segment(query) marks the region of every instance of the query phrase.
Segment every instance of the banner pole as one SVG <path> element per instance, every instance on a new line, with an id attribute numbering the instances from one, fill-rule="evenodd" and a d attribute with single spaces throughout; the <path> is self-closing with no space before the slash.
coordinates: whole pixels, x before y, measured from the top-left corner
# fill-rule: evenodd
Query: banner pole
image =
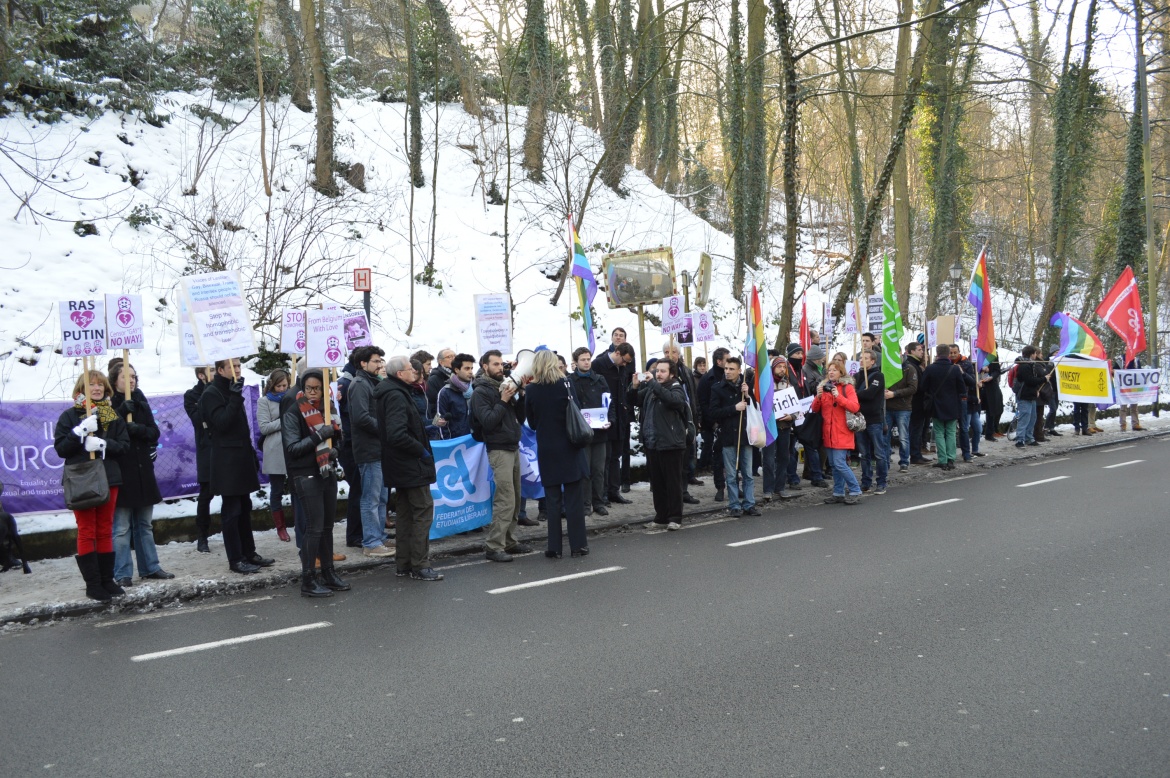
<path id="1" fill-rule="evenodd" d="M 82 387 L 87 418 L 93 413 L 94 407 L 89 394 L 89 386 L 91 370 L 96 367 L 96 356 L 91 364 L 91 357 L 83 357 L 83 372 L 84 378 Z M 92 460 L 96 458 L 96 452 L 90 452 L 89 457 Z"/>
<path id="2" fill-rule="evenodd" d="M 127 401 L 131 400 L 131 391 L 129 381 L 129 377 L 126 372 L 126 368 L 130 367 L 129 358 L 129 349 L 122 349 L 123 361 L 122 371 L 124 387 L 124 399 Z M 133 423 L 133 415 L 128 413 L 126 418 L 127 423 Z"/>
<path id="3" fill-rule="evenodd" d="M 332 398 L 331 394 L 332 372 L 332 368 L 326 368 L 324 371 L 323 402 L 324 406 L 324 418 L 326 426 L 331 426 L 332 422 L 331 410 Z M 332 448 L 332 438 L 325 440 L 327 448 Z"/>

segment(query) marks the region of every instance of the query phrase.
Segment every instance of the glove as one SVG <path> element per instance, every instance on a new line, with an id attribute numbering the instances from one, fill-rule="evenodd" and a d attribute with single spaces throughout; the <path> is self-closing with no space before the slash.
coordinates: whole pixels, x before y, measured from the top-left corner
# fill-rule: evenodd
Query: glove
<path id="1" fill-rule="evenodd" d="M 124 415 L 130 415 L 137 414 L 139 410 L 134 400 L 125 400 L 121 405 L 120 409 Z"/>
<path id="2" fill-rule="evenodd" d="M 83 437 L 98 430 L 98 420 L 96 416 L 92 415 L 84 418 L 72 431 L 79 437 Z"/>
<path id="3" fill-rule="evenodd" d="M 317 444 L 334 437 L 335 432 L 332 426 L 322 424 L 314 428 L 310 429 L 310 435 Z"/>
<path id="4" fill-rule="evenodd" d="M 244 382 L 242 378 L 238 378 L 230 384 L 229 388 L 233 393 L 241 394 L 243 390 L 244 386 Z"/>
<path id="5" fill-rule="evenodd" d="M 146 436 L 147 426 L 136 422 L 128 422 L 127 427 L 128 435 L 132 438 L 142 438 Z"/>
<path id="6" fill-rule="evenodd" d="M 87 437 L 84 442 L 84 447 L 87 452 L 104 454 L 106 447 L 106 442 L 104 439 L 97 437 Z"/>
<path id="7" fill-rule="evenodd" d="M 421 462 L 428 465 L 433 463 L 433 455 L 429 452 L 425 452 L 420 458 Z"/>

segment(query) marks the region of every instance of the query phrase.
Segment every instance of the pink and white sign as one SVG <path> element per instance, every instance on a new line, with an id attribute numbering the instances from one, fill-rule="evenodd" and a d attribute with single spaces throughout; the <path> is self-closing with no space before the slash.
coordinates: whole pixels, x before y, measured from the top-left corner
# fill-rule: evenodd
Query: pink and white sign
<path id="1" fill-rule="evenodd" d="M 345 365 L 348 355 L 345 345 L 345 321 L 348 315 L 340 310 L 307 310 L 305 314 L 306 346 L 306 365 L 311 368 L 339 368 Z"/>
<path id="2" fill-rule="evenodd" d="M 65 357 L 78 358 L 105 355 L 107 347 L 107 335 L 104 300 L 67 300 L 59 302 L 59 308 L 62 332 L 62 353 Z"/>
<path id="3" fill-rule="evenodd" d="M 715 338 L 715 330 L 713 321 L 710 314 L 705 311 L 696 311 L 691 314 L 693 323 L 694 337 L 694 342 L 700 342 L 713 341 Z"/>
<path id="4" fill-rule="evenodd" d="M 304 355 L 306 348 L 306 338 L 305 311 L 293 309 L 284 309 L 282 317 L 280 351 L 290 355 Z"/>
<path id="5" fill-rule="evenodd" d="M 676 334 L 686 328 L 687 323 L 684 311 L 684 303 L 681 295 L 673 295 L 663 298 L 662 304 L 662 323 L 661 330 L 664 335 Z"/>
<path id="6" fill-rule="evenodd" d="M 107 342 L 110 349 L 144 349 L 144 323 L 142 299 L 140 295 L 121 294 L 117 295 L 106 294 L 105 299 Z"/>

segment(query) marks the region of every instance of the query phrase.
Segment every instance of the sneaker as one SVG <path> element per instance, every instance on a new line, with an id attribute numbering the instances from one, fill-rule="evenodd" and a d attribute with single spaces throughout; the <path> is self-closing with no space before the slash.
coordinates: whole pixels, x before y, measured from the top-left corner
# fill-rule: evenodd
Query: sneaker
<path id="1" fill-rule="evenodd" d="M 737 508 L 729 510 L 729 515 L 734 518 L 738 518 L 743 515 L 743 511 Z"/>
<path id="2" fill-rule="evenodd" d="M 533 552 L 533 547 L 523 542 L 519 542 L 506 549 L 506 552 L 513 555 L 525 554 Z"/>
<path id="3" fill-rule="evenodd" d="M 411 571 L 409 567 L 407 568 L 400 568 L 396 569 L 395 573 L 396 577 L 406 577 L 410 575 Z"/>
<path id="4" fill-rule="evenodd" d="M 431 581 L 441 581 L 445 577 L 433 570 L 434 569 L 429 567 L 418 570 L 413 570 L 409 573 L 409 577 L 414 580 Z"/>
<path id="5" fill-rule="evenodd" d="M 870 492 L 872 487 L 870 486 L 862 486 L 862 493 L 868 493 Z"/>
<path id="6" fill-rule="evenodd" d="M 899 472 L 901 473 L 905 473 L 909 471 L 909 466 L 907 465 L 900 465 L 899 468 Z"/>
<path id="7" fill-rule="evenodd" d="M 876 489 L 874 493 L 876 495 L 883 495 L 887 493 L 887 489 L 884 485 Z"/>
<path id="8" fill-rule="evenodd" d="M 832 495 L 829 497 L 824 499 L 824 504 L 832 504 L 841 503 L 845 502 L 845 497 L 837 495 Z"/>
<path id="9" fill-rule="evenodd" d="M 787 491 L 802 491 L 803 489 L 801 485 L 799 483 L 795 484 L 789 484 Z"/>
<path id="10" fill-rule="evenodd" d="M 485 558 L 489 561 L 501 563 L 512 562 L 513 558 L 512 555 L 502 550 L 490 550 L 485 553 Z"/>
<path id="11" fill-rule="evenodd" d="M 744 510 L 743 513 L 744 515 L 749 516 L 758 517 L 762 515 L 760 511 L 754 506 Z"/>
<path id="12" fill-rule="evenodd" d="M 974 454 L 973 452 L 973 457 L 980 458 L 986 457 L 987 456 L 985 453 L 981 452 L 975 452 Z"/>
<path id="13" fill-rule="evenodd" d="M 394 556 L 394 550 L 382 545 L 369 548 L 363 548 L 363 556 L 373 558 L 385 558 Z"/>
<path id="14" fill-rule="evenodd" d="M 843 500 L 844 504 L 849 505 L 857 505 L 860 501 L 860 495 L 848 495 Z"/>
<path id="15" fill-rule="evenodd" d="M 667 531 L 676 531 L 681 529 L 681 524 L 678 522 L 669 522 L 666 526 Z"/>
<path id="16" fill-rule="evenodd" d="M 1019 441 L 1015 444 L 1017 448 L 1024 448 L 1026 444 L 1021 441 Z"/>
<path id="17" fill-rule="evenodd" d="M 829 488 L 830 484 L 824 479 L 821 479 L 810 482 L 812 486 L 820 488 Z"/>

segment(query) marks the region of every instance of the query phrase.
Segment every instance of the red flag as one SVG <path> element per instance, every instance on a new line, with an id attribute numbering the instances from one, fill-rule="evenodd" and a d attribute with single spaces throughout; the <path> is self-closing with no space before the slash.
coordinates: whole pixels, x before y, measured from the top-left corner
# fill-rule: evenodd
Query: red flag
<path id="1" fill-rule="evenodd" d="M 1097 308 L 1096 313 L 1126 344 L 1126 361 L 1127 365 L 1141 352 L 1147 348 L 1139 289 L 1132 268 L 1127 266 L 1115 284 Z"/>
<path id="2" fill-rule="evenodd" d="M 802 310 L 800 323 L 799 336 L 800 346 L 807 360 L 808 356 L 808 352 L 812 345 L 807 314 L 806 296 L 802 295 Z"/>

